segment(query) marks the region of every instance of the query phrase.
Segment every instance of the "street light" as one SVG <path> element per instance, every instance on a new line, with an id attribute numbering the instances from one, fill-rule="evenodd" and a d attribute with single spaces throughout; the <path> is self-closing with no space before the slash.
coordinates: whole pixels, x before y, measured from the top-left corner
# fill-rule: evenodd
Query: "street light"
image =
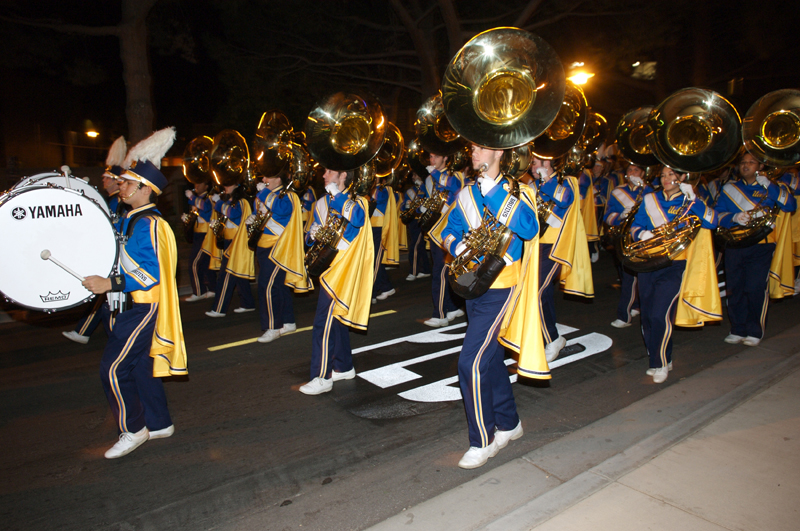
<path id="1" fill-rule="evenodd" d="M 93 130 L 88 130 L 90 131 L 86 131 L 86 135 L 91 138 L 95 138 L 98 137 L 99 133 L 98 132 Z"/>
<path id="2" fill-rule="evenodd" d="M 568 79 L 577 85 L 583 85 L 587 83 L 590 78 L 594 77 L 595 73 L 581 72 L 577 72 L 570 77 Z"/>

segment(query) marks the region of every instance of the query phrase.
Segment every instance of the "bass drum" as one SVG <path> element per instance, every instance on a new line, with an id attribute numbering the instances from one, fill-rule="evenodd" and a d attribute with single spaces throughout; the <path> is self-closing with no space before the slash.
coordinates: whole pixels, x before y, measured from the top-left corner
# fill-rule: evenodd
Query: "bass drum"
<path id="1" fill-rule="evenodd" d="M 96 201 L 101 208 L 110 216 L 110 212 L 105 199 L 97 189 L 97 188 L 78 178 L 72 176 L 66 177 L 62 174 L 54 172 L 49 173 L 44 173 L 24 178 L 12 187 L 11 191 L 31 186 L 45 186 L 49 184 L 67 189 L 83 191 L 85 196 Z"/>
<path id="2" fill-rule="evenodd" d="M 93 294 L 81 285 L 80 281 L 50 260 L 41 259 L 42 251 L 49 250 L 52 257 L 82 276 L 97 275 L 105 278 L 110 276 L 117 261 L 119 251 L 116 233 L 107 213 L 98 202 L 85 196 L 79 191 L 51 185 L 45 187 L 29 185 L 12 190 L 0 200 L 0 241 L 3 251 L 0 255 L 0 291 L 9 301 L 31 309 L 49 312 L 75 307 L 93 298 Z"/>

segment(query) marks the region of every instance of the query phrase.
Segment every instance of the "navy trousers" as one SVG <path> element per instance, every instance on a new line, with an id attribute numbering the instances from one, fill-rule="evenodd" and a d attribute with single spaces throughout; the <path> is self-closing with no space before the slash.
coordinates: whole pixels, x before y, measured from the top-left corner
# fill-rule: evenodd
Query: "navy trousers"
<path id="1" fill-rule="evenodd" d="M 763 338 L 769 301 L 768 292 L 769 268 L 775 248 L 775 244 L 757 244 L 749 247 L 738 249 L 726 249 L 724 255 L 726 286 L 726 300 L 728 315 L 731 325 L 731 333 L 744 337 L 751 336 L 759 339 Z"/>
<path id="2" fill-rule="evenodd" d="M 150 353 L 158 312 L 158 304 L 134 304 L 132 309 L 119 314 L 113 318 L 109 315 L 108 306 L 104 307 L 109 337 L 101 359 L 100 376 L 109 404 L 118 421 L 118 432 L 137 432 L 146 426 L 152 431 L 163 429 L 172 425 L 161 378 L 153 378 L 153 360 Z"/>
<path id="3" fill-rule="evenodd" d="M 685 259 L 674 262 L 668 267 L 652 272 L 638 274 L 642 331 L 649 358 L 650 368 L 658 368 L 666 366 L 671 360 L 672 344 L 671 337 L 681 283 L 686 265 Z"/>
<path id="4" fill-rule="evenodd" d="M 338 372 L 345 372 L 353 369 L 352 354 L 349 335 L 349 328 L 333 316 L 334 301 L 323 287 L 320 291 L 314 322 L 312 336 L 312 354 L 310 374 L 311 379 L 318 377 L 330 379 L 332 370 Z"/>
<path id="5" fill-rule="evenodd" d="M 202 295 L 208 291 L 212 291 L 216 285 L 216 272 L 209 269 L 210 256 L 202 251 L 203 237 L 204 233 L 195 233 L 191 251 L 189 273 L 192 290 L 195 295 Z"/>
<path id="6" fill-rule="evenodd" d="M 105 304 L 105 296 L 97 296 L 93 304 L 91 312 L 77 323 L 75 330 L 77 333 L 83 336 L 91 336 L 94 331 L 103 320 L 103 315 L 102 308 Z"/>
<path id="7" fill-rule="evenodd" d="M 291 289 L 285 285 L 285 271 L 276 265 L 269 257 L 272 248 L 264 248 L 258 247 L 256 253 L 259 264 L 258 287 L 259 308 L 262 330 L 279 329 L 285 324 L 295 322 Z"/>
<path id="8" fill-rule="evenodd" d="M 218 277 L 213 310 L 223 314 L 227 312 L 234 290 L 239 291 L 240 306 L 244 308 L 255 308 L 255 303 L 250 288 L 249 280 L 233 275 L 225 270 L 228 262 L 228 258 L 223 256 Z M 225 240 L 225 249 L 230 244 L 231 240 Z"/>
<path id="9" fill-rule="evenodd" d="M 512 300 L 513 288 L 491 289 L 480 297 L 466 301 L 466 309 L 469 322 L 458 362 L 459 383 L 467 417 L 470 446 L 482 448 L 487 446 L 494 438 L 495 429 L 507 431 L 515 428 L 519 421 L 508 371 L 504 362 L 505 349 L 497 340 L 503 317 Z"/>
<path id="10" fill-rule="evenodd" d="M 433 244 L 431 246 L 431 253 L 433 261 L 432 276 L 432 289 L 433 311 L 432 317 L 442 319 L 446 318 L 446 314 L 457 310 L 458 308 L 453 300 L 451 291 L 447 279 L 447 269 L 445 266 L 445 251 Z"/>
<path id="11" fill-rule="evenodd" d="M 375 261 L 373 273 L 373 285 L 372 296 L 373 298 L 382 293 L 392 290 L 393 286 L 390 281 L 387 273 L 386 266 L 382 261 L 385 251 L 381 244 L 382 236 L 382 227 L 374 227 L 372 230 L 373 241 L 375 252 Z"/>
<path id="12" fill-rule="evenodd" d="M 555 299 L 555 288 L 558 283 L 558 277 L 561 265 L 560 263 L 551 260 L 549 256 L 552 248 L 552 244 L 540 244 L 539 285 L 539 295 L 540 317 L 545 345 L 549 344 L 559 337 L 556 324 Z"/>
<path id="13" fill-rule="evenodd" d="M 408 246 L 408 257 L 410 268 L 410 274 L 415 276 L 421 273 L 430 274 L 431 268 L 425 244 L 425 240 L 420 228 L 417 220 L 411 220 L 407 226 Z"/>
<path id="14" fill-rule="evenodd" d="M 621 289 L 620 298 L 617 309 L 617 318 L 629 324 L 632 318 L 631 314 L 631 310 L 639 308 L 638 291 L 638 279 L 636 274 L 628 270 L 619 264 L 617 268 L 621 283 Z"/>

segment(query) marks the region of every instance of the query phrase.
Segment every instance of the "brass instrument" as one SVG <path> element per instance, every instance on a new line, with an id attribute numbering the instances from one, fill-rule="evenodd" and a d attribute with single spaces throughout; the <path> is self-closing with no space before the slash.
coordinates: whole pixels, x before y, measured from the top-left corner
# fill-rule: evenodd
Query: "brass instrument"
<path id="1" fill-rule="evenodd" d="M 520 193 L 516 175 L 529 167 L 531 151 L 527 144 L 547 130 L 556 118 L 564 100 L 566 82 L 562 65 L 552 48 L 539 37 L 516 28 L 497 28 L 477 35 L 458 52 L 447 67 L 442 88 L 442 99 L 445 112 L 455 130 L 472 143 L 492 149 L 524 148 L 511 153 L 504 166 L 511 174 L 503 174 L 510 184 L 510 193 L 518 198 Z M 462 241 L 467 249 L 449 265 L 448 281 L 453 290 L 465 299 L 471 299 L 484 295 L 505 267 L 504 256 L 514 237 L 513 232 L 484 208 L 481 224 L 465 235 Z M 482 174 L 489 167 L 481 167 Z"/>
<path id="2" fill-rule="evenodd" d="M 695 88 L 688 88 L 677 92 L 666 99 L 650 113 L 648 120 L 650 130 L 647 137 L 649 147 L 661 163 L 680 172 L 699 172 L 710 171 L 725 165 L 738 153 L 741 122 L 736 109 L 720 95 L 712 91 Z M 636 272 L 650 272 L 668 266 L 677 255 L 687 248 L 700 229 L 701 221 L 691 214 L 688 207 L 671 221 L 653 230 L 654 237 L 644 241 L 633 241 L 630 231 L 624 233 L 618 251 L 622 264 Z"/>
<path id="3" fill-rule="evenodd" d="M 227 187 L 240 185 L 244 179 L 249 167 L 249 152 L 247 144 L 243 136 L 235 130 L 223 130 L 215 136 L 213 146 L 209 154 L 211 173 L 214 181 L 218 186 Z M 222 249 L 224 245 L 224 231 L 228 218 L 220 214 L 210 225 L 209 229 L 213 231 L 219 248 Z M 225 200 L 230 199 L 225 195 Z"/>
<path id="4" fill-rule="evenodd" d="M 416 139 L 421 147 L 431 153 L 443 156 L 451 155 L 460 150 L 466 145 L 464 140 L 453 128 L 448 120 L 443 107 L 441 94 L 437 94 L 424 102 L 422 106 L 418 109 L 414 125 L 416 134 Z"/>
<path id="5" fill-rule="evenodd" d="M 660 163 L 648 145 L 647 136 L 650 131 L 649 116 L 654 108 L 653 106 L 644 106 L 627 112 L 621 119 L 617 126 L 615 136 L 619 150 L 626 159 L 637 165 L 645 167 L 653 167 Z"/>
<path id="6" fill-rule="evenodd" d="M 418 216 L 420 228 L 423 234 L 427 234 L 439 220 L 442 214 L 441 211 L 445 204 L 449 194 L 449 190 L 436 191 L 434 186 L 434 191 L 430 196 L 425 198 L 419 208 L 425 210 Z"/>
<path id="7" fill-rule="evenodd" d="M 201 184 L 209 184 L 211 180 L 209 154 L 213 146 L 213 139 L 206 136 L 201 136 L 192 140 L 187 146 L 184 151 L 183 158 L 183 173 L 187 180 L 194 185 Z M 195 226 L 199 213 L 193 206 L 183 222 L 184 236 L 188 243 L 193 243 Z"/>
<path id="8" fill-rule="evenodd" d="M 800 165 L 800 91 L 792 89 L 784 89 L 767 94 L 752 105 L 742 122 L 742 136 L 745 148 L 749 153 L 763 164 L 783 168 Z M 744 225 L 737 225 L 731 228 L 718 227 L 716 234 L 716 243 L 723 248 L 739 248 L 748 247 L 761 241 L 774 229 L 780 210 L 779 206 L 767 207 L 761 201 L 754 209 L 750 210 L 750 221 Z"/>
<path id="9" fill-rule="evenodd" d="M 422 188 L 415 185 L 414 188 L 415 192 L 415 196 L 409 204 L 409 208 L 400 213 L 400 220 L 406 225 L 417 218 L 417 210 L 424 203 L 425 197 L 421 194 Z"/>
<path id="10" fill-rule="evenodd" d="M 292 176 L 291 182 L 278 193 L 278 199 L 284 198 L 288 192 L 292 192 L 302 197 L 313 173 L 310 156 L 302 145 L 290 142 L 289 149 L 290 158 L 288 170 Z M 267 209 L 266 212 L 258 211 L 254 217 L 253 222 L 247 227 L 248 233 L 248 246 L 251 250 L 255 251 L 258 246 L 258 242 L 266 225 L 272 217 L 273 213 L 271 209 Z"/>
<path id="11" fill-rule="evenodd" d="M 560 157 L 566 153 L 581 139 L 587 120 L 588 104 L 585 96 L 581 88 L 570 81 L 566 85 L 564 99 L 555 119 L 545 132 L 534 140 L 532 148 L 533 155 L 540 159 L 551 160 Z"/>
<path id="12" fill-rule="evenodd" d="M 403 154 L 405 150 L 405 146 L 403 137 L 399 130 L 393 123 L 389 122 L 387 125 L 383 144 L 375 156 L 374 160 L 375 164 L 376 176 L 381 179 L 390 178 L 392 182 L 385 185 L 392 186 L 395 176 L 394 171 L 399 167 L 403 161 Z"/>
<path id="13" fill-rule="evenodd" d="M 387 122 L 380 102 L 372 96 L 364 97 L 353 94 L 339 92 L 326 97 L 318 103 L 308 116 L 304 129 L 308 140 L 308 150 L 311 156 L 323 166 L 334 171 L 352 171 L 345 182 L 346 192 L 356 195 L 365 196 L 371 192 L 375 179 L 375 165 L 373 159 L 384 144 Z M 347 226 L 347 220 L 329 208 L 325 223 L 316 232 L 313 245 L 306 254 L 305 263 L 310 276 L 321 275 L 330 265 L 338 252 L 337 246 Z"/>
<path id="14" fill-rule="evenodd" d="M 565 156 L 559 159 L 556 168 L 558 173 L 577 177 L 592 161 L 591 156 L 607 138 L 609 133 L 609 128 L 606 119 L 598 113 L 588 110 L 586 122 L 582 133 L 577 141 L 567 152 Z"/>

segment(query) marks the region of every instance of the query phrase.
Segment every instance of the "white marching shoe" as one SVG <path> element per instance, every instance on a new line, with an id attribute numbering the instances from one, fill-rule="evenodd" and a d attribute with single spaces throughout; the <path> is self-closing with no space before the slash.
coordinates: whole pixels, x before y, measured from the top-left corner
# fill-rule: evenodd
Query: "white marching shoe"
<path id="1" fill-rule="evenodd" d="M 741 343 L 744 341 L 745 337 L 736 335 L 731 333 L 724 338 L 724 342 L 731 344 L 736 344 Z"/>
<path id="2" fill-rule="evenodd" d="M 556 360 L 566 343 L 566 339 L 562 336 L 559 336 L 557 339 L 550 343 L 545 347 L 546 360 L 548 363 Z"/>
<path id="3" fill-rule="evenodd" d="M 84 336 L 80 334 L 75 331 L 63 331 L 62 335 L 71 340 L 77 343 L 83 344 L 87 344 L 89 340 L 89 336 Z"/>
<path id="4" fill-rule="evenodd" d="M 108 459 L 118 458 L 127 455 L 149 439 L 149 433 L 146 427 L 145 427 L 135 433 L 126 432 L 120 433 L 119 440 L 110 449 L 105 452 L 105 457 Z"/>
<path id="5" fill-rule="evenodd" d="M 240 307 L 235 309 L 234 308 L 234 313 L 245 313 L 255 311 L 255 308 L 250 308 Z"/>
<path id="6" fill-rule="evenodd" d="M 167 438 L 173 435 L 175 430 L 173 425 L 171 425 L 166 428 L 161 429 L 153 431 L 149 431 L 149 438 L 150 440 L 163 438 Z"/>
<path id="7" fill-rule="evenodd" d="M 207 298 L 205 294 L 201 295 L 192 294 L 191 296 L 184 298 L 185 303 L 186 302 L 194 302 L 199 300 L 203 300 Z"/>
<path id="8" fill-rule="evenodd" d="M 355 378 L 356 372 L 353 367 L 351 370 L 343 372 L 332 371 L 332 377 L 331 379 L 333 382 L 345 380 L 349 380 Z"/>
<path id="9" fill-rule="evenodd" d="M 761 339 L 752 336 L 748 336 L 742 340 L 742 344 L 749 346 L 757 346 L 761 341 Z"/>
<path id="10" fill-rule="evenodd" d="M 220 318 L 225 317 L 226 314 L 211 310 L 204 313 L 209 317 L 216 318 Z"/>
<path id="11" fill-rule="evenodd" d="M 289 333 L 294 332 L 298 329 L 295 323 L 285 323 L 281 329 L 279 330 L 281 335 L 282 335 Z"/>
<path id="12" fill-rule="evenodd" d="M 661 368 L 656 368 L 653 374 L 653 379 L 654 383 L 662 383 L 667 379 L 669 370 L 668 367 L 659 367 Z"/>
<path id="13" fill-rule="evenodd" d="M 498 453 L 499 449 L 495 438 L 486 448 L 470 447 L 458 463 L 458 467 L 466 469 L 473 469 L 483 466 L 487 462 L 489 458 L 493 457 Z"/>
<path id="14" fill-rule="evenodd" d="M 332 379 L 326 379 L 319 377 L 317 377 L 299 388 L 299 391 L 307 395 L 316 395 L 331 391 L 333 386 L 333 382 Z"/>
<path id="15" fill-rule="evenodd" d="M 630 323 L 623 321 L 619 319 L 615 319 L 611 324 L 612 327 L 619 328 L 625 328 L 631 326 L 632 323 Z"/>
<path id="16" fill-rule="evenodd" d="M 646 374 L 650 376 L 654 375 L 657 369 L 655 368 L 651 368 L 647 369 Z M 670 360 L 667 367 L 669 371 L 673 370 L 673 364 Z"/>
<path id="17" fill-rule="evenodd" d="M 461 317 L 465 315 L 464 311 L 460 309 L 451 312 L 447 312 L 446 317 L 448 321 L 451 321 L 457 318 Z"/>
<path id="18" fill-rule="evenodd" d="M 261 343 L 268 343 L 273 341 L 277 339 L 281 336 L 281 331 L 278 329 L 270 329 L 265 331 L 263 335 L 256 340 Z"/>
<path id="19" fill-rule="evenodd" d="M 636 309 L 632 309 L 630 312 L 630 315 L 633 317 L 640 315 L 640 310 Z"/>
<path id="20" fill-rule="evenodd" d="M 393 295 L 397 292 L 396 291 L 393 287 L 390 291 L 383 292 L 375 297 L 378 300 L 384 300 Z"/>
<path id="21" fill-rule="evenodd" d="M 423 322 L 425 325 L 436 328 L 439 327 L 443 327 L 448 326 L 449 322 L 447 318 L 440 319 L 433 317 Z"/>
<path id="22" fill-rule="evenodd" d="M 523 429 L 520 420 L 515 428 L 511 430 L 502 430 L 496 429 L 494 441 L 497 445 L 498 449 L 502 449 L 512 440 L 516 440 L 523 436 Z"/>
<path id="23" fill-rule="evenodd" d="M 419 279 L 430 277 L 432 275 L 429 273 L 420 273 L 416 275 L 416 278 Z"/>
<path id="24" fill-rule="evenodd" d="M 417 277 L 415 275 L 411 274 L 409 274 L 406 278 L 405 280 L 408 281 L 412 281 L 416 280 Z"/>

